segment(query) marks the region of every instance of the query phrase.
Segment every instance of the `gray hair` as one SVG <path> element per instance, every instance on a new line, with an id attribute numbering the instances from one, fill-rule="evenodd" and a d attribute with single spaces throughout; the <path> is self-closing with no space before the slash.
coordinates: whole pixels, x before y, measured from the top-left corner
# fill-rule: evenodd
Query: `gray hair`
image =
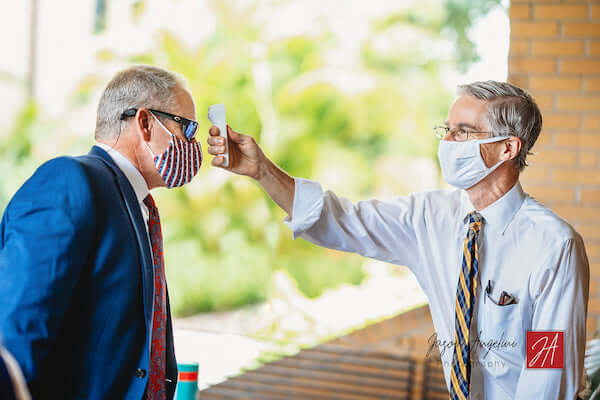
<path id="1" fill-rule="evenodd" d="M 485 117 L 491 136 L 515 136 L 521 139 L 522 146 L 520 151 L 514 160 L 514 166 L 522 171 L 527 164 L 526 159 L 527 155 L 532 154 L 530 150 L 535 143 L 541 131 L 542 125 L 542 115 L 533 97 L 523 89 L 509 83 L 489 80 L 477 82 L 465 85 L 458 86 L 459 95 L 467 94 L 488 102 L 487 111 Z"/>
<path id="2" fill-rule="evenodd" d="M 139 108 L 143 107 L 169 110 L 176 105 L 176 96 L 173 90 L 177 87 L 185 88 L 185 81 L 179 76 L 172 72 L 157 67 L 146 65 L 136 65 L 119 72 L 113 77 L 104 90 L 98 105 L 95 132 L 95 139 L 112 139 L 117 138 L 121 131 L 123 122 L 120 117 L 125 110 L 132 108 Z"/>

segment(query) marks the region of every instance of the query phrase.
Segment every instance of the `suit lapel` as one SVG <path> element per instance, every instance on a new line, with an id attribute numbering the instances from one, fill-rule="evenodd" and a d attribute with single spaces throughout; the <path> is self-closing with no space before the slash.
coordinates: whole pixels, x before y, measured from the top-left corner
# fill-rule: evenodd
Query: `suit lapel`
<path id="1" fill-rule="evenodd" d="M 137 198 L 133 189 L 126 177 L 106 152 L 98 146 L 93 146 L 89 154 L 99 158 L 112 170 L 114 174 L 125 205 L 134 229 L 140 253 L 141 262 L 142 284 L 144 311 L 147 331 L 151 331 L 151 319 L 153 303 L 153 267 L 151 251 L 149 244 L 147 231 Z"/>

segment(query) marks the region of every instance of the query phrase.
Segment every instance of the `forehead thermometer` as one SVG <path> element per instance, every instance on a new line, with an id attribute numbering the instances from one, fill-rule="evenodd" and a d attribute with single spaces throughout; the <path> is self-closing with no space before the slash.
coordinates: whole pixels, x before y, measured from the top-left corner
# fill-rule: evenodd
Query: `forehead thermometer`
<path id="1" fill-rule="evenodd" d="M 220 136 L 225 139 L 225 153 L 220 155 L 224 157 L 224 161 L 221 165 L 225 167 L 229 166 L 228 138 L 226 122 L 226 115 L 225 106 L 222 104 L 216 104 L 210 106 L 208 110 L 208 118 L 212 124 L 218 127 Z"/>

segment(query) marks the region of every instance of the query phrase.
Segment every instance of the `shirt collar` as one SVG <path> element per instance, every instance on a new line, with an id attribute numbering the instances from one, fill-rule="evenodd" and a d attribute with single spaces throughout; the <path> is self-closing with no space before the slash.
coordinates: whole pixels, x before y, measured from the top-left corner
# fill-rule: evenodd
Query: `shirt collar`
<path id="1" fill-rule="evenodd" d="M 518 180 L 511 189 L 500 198 L 485 208 L 479 211 L 485 221 L 485 228 L 503 234 L 522 205 L 526 196 Z M 469 213 L 475 210 L 475 209 L 469 198 L 467 193 L 464 189 L 462 192 L 463 200 L 462 215 L 465 222 Z"/>
<path id="2" fill-rule="evenodd" d="M 139 203 L 142 203 L 144 199 L 148 196 L 149 190 L 146 182 L 142 175 L 139 171 L 128 159 L 115 149 L 103 143 L 96 143 L 96 145 L 106 151 L 111 157 L 115 163 L 127 178 L 133 188 Z"/>

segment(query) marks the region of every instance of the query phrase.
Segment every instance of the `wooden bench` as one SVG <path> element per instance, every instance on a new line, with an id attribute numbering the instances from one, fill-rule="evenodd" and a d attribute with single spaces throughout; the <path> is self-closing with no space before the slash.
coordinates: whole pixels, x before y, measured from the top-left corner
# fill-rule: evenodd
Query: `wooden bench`
<path id="1" fill-rule="evenodd" d="M 429 356 L 430 340 L 434 330 L 428 306 L 424 305 L 407 311 L 391 318 L 374 323 L 331 341 L 263 365 L 256 369 L 250 370 L 204 390 L 198 394 L 198 399 L 229 400 L 238 399 L 283 400 L 358 400 L 380 399 L 401 400 L 425 400 L 448 399 L 449 395 L 445 383 L 441 361 L 436 346 Z"/>
<path id="2" fill-rule="evenodd" d="M 197 399 L 250 399 L 273 400 L 305 399 L 316 400 L 358 400 L 379 399 L 402 400 L 431 399 L 447 399 L 448 395 L 439 358 L 418 359 L 412 356 L 404 356 L 387 353 L 353 349 L 333 344 L 323 344 L 311 349 L 304 350 L 293 356 L 283 358 L 229 379 L 200 392 Z"/>

